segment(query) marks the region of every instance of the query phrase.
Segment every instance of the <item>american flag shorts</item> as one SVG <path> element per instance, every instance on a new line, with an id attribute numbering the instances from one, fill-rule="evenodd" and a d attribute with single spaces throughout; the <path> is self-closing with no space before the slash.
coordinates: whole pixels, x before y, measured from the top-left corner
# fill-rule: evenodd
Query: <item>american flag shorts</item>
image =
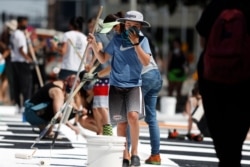
<path id="1" fill-rule="evenodd" d="M 108 102 L 109 86 L 109 79 L 107 78 L 103 78 L 96 81 L 96 82 L 93 88 L 94 95 L 93 104 L 93 108 L 99 107 L 103 107 L 108 108 Z"/>

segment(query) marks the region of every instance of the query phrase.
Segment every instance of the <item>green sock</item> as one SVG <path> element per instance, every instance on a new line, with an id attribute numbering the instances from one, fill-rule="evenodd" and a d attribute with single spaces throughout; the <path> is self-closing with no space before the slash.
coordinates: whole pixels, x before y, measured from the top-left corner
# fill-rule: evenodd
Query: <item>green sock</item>
<path id="1" fill-rule="evenodd" d="M 112 132 L 113 129 L 111 125 L 109 124 L 105 124 L 107 125 L 103 125 L 103 135 L 110 136 L 114 135 L 113 134 L 113 130 Z"/>

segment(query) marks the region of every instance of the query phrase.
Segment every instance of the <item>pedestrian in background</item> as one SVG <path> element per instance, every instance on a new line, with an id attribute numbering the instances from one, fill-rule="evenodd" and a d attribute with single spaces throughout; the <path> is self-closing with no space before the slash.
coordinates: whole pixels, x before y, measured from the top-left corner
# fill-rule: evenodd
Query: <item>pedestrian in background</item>
<path id="1" fill-rule="evenodd" d="M 13 19 L 6 22 L 3 28 L 0 39 L 0 51 L 2 55 L 2 56 L 0 59 L 0 64 L 4 65 L 3 73 L 2 74 L 0 78 L 1 78 L 0 92 L 0 104 L 15 104 L 13 86 L 13 79 L 11 61 L 11 52 L 9 47 L 10 45 L 10 37 L 14 30 L 16 30 L 17 26 L 17 20 L 15 19 Z"/>
<path id="2" fill-rule="evenodd" d="M 204 78 L 204 51 L 200 58 L 198 64 L 198 77 L 200 92 L 202 96 L 204 109 L 208 127 L 212 137 L 216 154 L 219 160 L 218 167 L 225 167 L 231 166 L 236 167 L 241 167 L 242 151 L 243 142 L 245 140 L 249 130 L 250 124 L 249 99 L 247 97 L 250 93 L 250 78 L 240 82 L 233 84 L 220 83 L 218 82 L 209 80 Z M 207 42 L 209 38 L 212 27 L 216 19 L 224 9 L 240 9 L 246 17 L 248 35 L 250 32 L 250 16 L 249 12 L 250 4 L 250 0 L 244 0 L 240 1 L 234 0 L 212 0 L 204 10 L 196 25 L 196 29 L 201 38 L 201 45 L 205 51 L 207 49 Z M 250 71 L 245 71 L 246 75 Z"/>
<path id="3" fill-rule="evenodd" d="M 167 74 L 168 86 L 167 88 L 168 92 L 168 96 L 173 96 L 175 92 L 176 93 L 176 97 L 179 98 L 181 97 L 181 93 L 183 84 L 187 77 L 187 75 L 186 71 L 188 66 L 188 62 L 186 57 L 181 48 L 182 43 L 180 39 L 179 38 L 175 38 L 172 42 L 172 45 L 170 51 L 168 55 L 167 64 Z"/>
<path id="4" fill-rule="evenodd" d="M 27 41 L 25 33 L 26 29 L 28 25 L 28 18 L 23 16 L 19 16 L 17 19 L 18 25 L 17 29 L 15 30 L 11 36 L 10 41 L 11 57 L 11 61 L 13 72 L 13 82 L 14 82 L 13 86 L 14 91 L 15 101 L 19 108 L 19 113 L 22 112 L 22 108 L 25 101 L 31 97 L 32 93 L 32 74 L 31 67 L 32 59 L 28 52 L 28 47 L 27 43 L 31 41 Z"/>
<path id="5" fill-rule="evenodd" d="M 60 71 L 58 75 L 59 80 L 60 79 L 64 79 L 68 76 L 77 73 L 83 57 L 87 44 L 87 39 L 86 35 L 82 33 L 82 31 L 84 20 L 81 16 L 77 16 L 79 17 L 74 17 L 70 19 L 69 24 L 69 31 L 65 32 L 62 41 L 60 48 L 58 45 L 57 50 L 62 56 L 62 62 Z M 84 71 L 84 66 L 82 66 L 80 70 L 80 71 Z"/>
<path id="6" fill-rule="evenodd" d="M 198 141 L 202 141 L 204 136 L 201 131 L 199 134 L 192 133 L 193 127 L 193 123 L 194 123 L 192 115 L 192 114 L 196 109 L 196 112 L 201 111 L 197 109 L 199 108 L 202 112 L 203 110 L 202 97 L 199 92 L 199 89 L 198 82 L 195 82 L 191 91 L 191 95 L 188 98 L 185 107 L 185 113 L 183 114 L 187 114 L 188 118 L 188 120 L 187 135 L 188 139 Z M 202 113 L 201 118 L 203 115 Z M 201 120 L 196 120 L 199 121 Z M 198 125 L 198 122 L 197 123 Z"/>
<path id="7" fill-rule="evenodd" d="M 138 155 L 139 127 L 139 115 L 143 115 L 144 109 L 141 88 L 142 81 L 141 78 L 141 73 L 143 65 L 148 65 L 150 60 L 150 47 L 146 37 L 140 38 L 137 30 L 144 26 L 149 27 L 149 23 L 143 20 L 143 15 L 137 11 L 128 11 L 123 18 L 116 20 L 125 24 L 125 30 L 120 34 L 116 34 L 105 49 L 103 53 L 99 51 L 93 34 L 89 34 L 89 42 L 92 46 L 95 55 L 100 62 L 104 63 L 111 58 L 110 88 L 109 93 L 109 101 L 110 117 L 112 122 L 117 124 L 117 135 L 126 137 L 127 125 L 131 127 L 130 131 L 131 141 L 131 159 L 127 147 L 124 151 L 124 155 L 123 166 L 140 166 L 140 159 Z M 129 163 L 129 158 L 132 161 Z M 132 26 L 133 28 L 128 31 Z"/>

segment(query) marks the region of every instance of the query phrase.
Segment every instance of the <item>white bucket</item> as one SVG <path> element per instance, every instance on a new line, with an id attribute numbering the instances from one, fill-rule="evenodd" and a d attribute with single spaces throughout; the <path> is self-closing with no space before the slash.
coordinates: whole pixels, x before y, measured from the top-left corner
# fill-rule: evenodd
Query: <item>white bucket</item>
<path id="1" fill-rule="evenodd" d="M 95 136 L 87 137 L 87 146 L 88 150 L 87 163 L 87 167 L 118 167 L 122 166 L 123 154 L 123 152 L 125 148 L 126 139 L 125 137 L 115 136 L 107 136 L 97 135 L 99 136 Z"/>
<path id="2" fill-rule="evenodd" d="M 177 102 L 176 97 L 166 96 L 162 96 L 160 100 L 160 109 L 161 113 L 166 113 L 166 115 L 170 116 L 174 116 L 176 111 L 176 104 Z"/>

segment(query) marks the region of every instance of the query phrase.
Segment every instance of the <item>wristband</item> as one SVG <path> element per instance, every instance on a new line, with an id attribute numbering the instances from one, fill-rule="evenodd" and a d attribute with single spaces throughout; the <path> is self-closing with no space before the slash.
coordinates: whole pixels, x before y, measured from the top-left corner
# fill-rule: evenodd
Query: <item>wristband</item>
<path id="1" fill-rule="evenodd" d="M 139 45 L 141 43 L 137 42 L 139 43 L 134 43 L 133 46 Z"/>

